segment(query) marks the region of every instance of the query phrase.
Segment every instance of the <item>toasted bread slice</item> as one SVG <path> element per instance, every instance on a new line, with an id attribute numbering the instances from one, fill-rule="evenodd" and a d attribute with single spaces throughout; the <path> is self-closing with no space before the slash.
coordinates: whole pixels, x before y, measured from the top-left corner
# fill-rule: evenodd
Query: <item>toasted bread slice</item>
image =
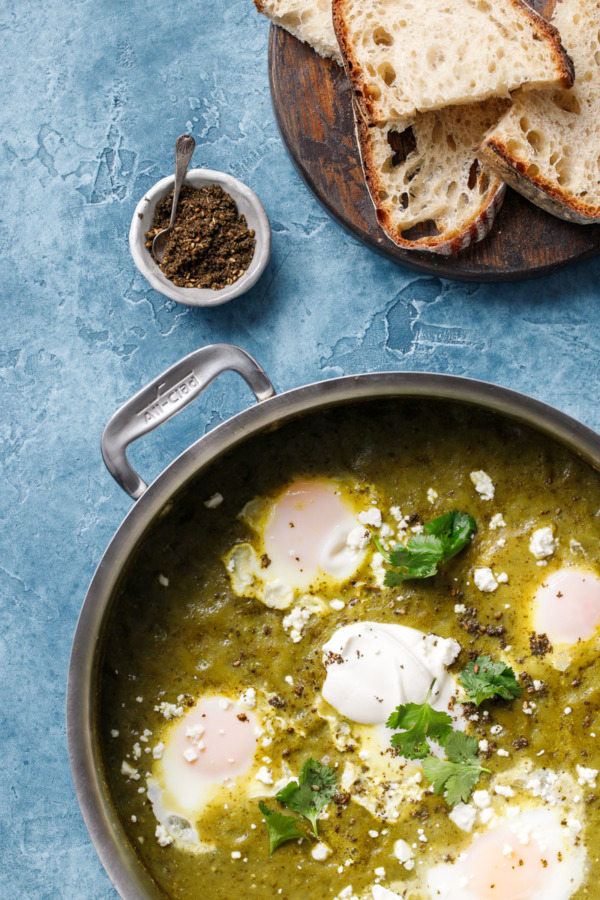
<path id="1" fill-rule="evenodd" d="M 411 125 L 403 130 L 394 124 L 368 127 L 355 105 L 355 117 L 358 139 L 364 171 L 379 223 L 395 244 L 406 249 L 428 251 L 446 255 L 458 252 L 486 236 L 503 201 L 506 187 L 499 177 L 484 170 L 477 162 L 472 149 L 490 126 L 501 116 L 507 105 L 505 101 L 491 100 L 482 103 L 448 108 L 417 115 Z"/>
<path id="2" fill-rule="evenodd" d="M 256 8 L 275 24 L 285 29 L 300 40 L 309 44 L 321 55 L 328 58 L 332 58 L 341 65 L 342 61 L 337 39 L 333 30 L 331 0 L 254 0 Z"/>
<path id="3" fill-rule="evenodd" d="M 574 77 L 573 64 L 563 47 L 558 32 L 521 0 L 369 0 L 333 0 L 333 23 L 344 62 L 364 118 L 370 125 L 406 120 L 415 114 L 452 105 L 472 103 L 493 97 L 507 97 L 511 91 L 522 85 L 533 88 L 571 87 Z"/>
<path id="4" fill-rule="evenodd" d="M 514 188 L 540 207 L 559 217 L 575 223 L 588 224 L 600 222 L 600 4 L 595 0 L 564 0 L 558 6 L 553 20 L 558 27 L 577 68 L 577 81 L 572 89 L 538 93 L 519 91 L 514 98 L 514 105 L 486 137 L 477 151 L 478 157 L 497 172 Z"/>

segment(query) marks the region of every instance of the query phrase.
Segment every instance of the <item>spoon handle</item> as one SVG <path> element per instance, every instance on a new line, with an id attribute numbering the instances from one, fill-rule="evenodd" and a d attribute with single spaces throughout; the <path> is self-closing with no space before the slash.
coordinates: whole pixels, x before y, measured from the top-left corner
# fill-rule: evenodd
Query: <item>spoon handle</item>
<path id="1" fill-rule="evenodd" d="M 191 135 L 185 134 L 178 137 L 175 144 L 175 180 L 172 207 L 169 228 L 173 226 L 175 219 L 180 192 L 188 166 L 195 148 L 195 140 Z"/>

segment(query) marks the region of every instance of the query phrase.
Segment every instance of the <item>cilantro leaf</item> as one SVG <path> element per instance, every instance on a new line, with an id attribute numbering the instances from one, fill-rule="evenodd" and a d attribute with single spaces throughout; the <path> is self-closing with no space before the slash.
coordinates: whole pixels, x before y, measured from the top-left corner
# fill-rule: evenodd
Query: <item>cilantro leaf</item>
<path id="1" fill-rule="evenodd" d="M 508 700 L 514 699 L 520 696 L 523 690 L 517 681 L 514 671 L 511 667 L 502 662 L 494 662 L 489 656 L 478 656 L 474 662 L 470 662 L 459 676 L 460 683 L 467 693 L 470 700 L 478 706 L 487 699 L 497 697 Z"/>
<path id="2" fill-rule="evenodd" d="M 435 680 L 434 679 L 423 704 L 410 703 L 398 706 L 395 711 L 390 714 L 386 724 L 389 729 L 402 729 L 401 733 L 392 736 L 391 743 L 405 757 L 411 759 L 422 759 L 428 756 L 430 752 L 428 738 L 436 740 L 442 745 L 452 731 L 452 718 L 447 713 L 434 710 L 428 702 Z"/>
<path id="3" fill-rule="evenodd" d="M 304 763 L 300 771 L 298 782 L 292 781 L 279 791 L 276 796 L 278 800 L 290 809 L 305 817 L 312 825 L 314 833 L 318 838 L 317 823 L 318 815 L 332 799 L 337 790 L 337 780 L 334 770 L 319 762 L 309 758 Z"/>
<path id="4" fill-rule="evenodd" d="M 425 533 L 412 536 L 405 545 L 397 544 L 389 553 L 384 550 L 377 538 L 374 539 L 378 549 L 390 567 L 386 574 L 384 583 L 388 586 L 400 586 L 405 580 L 429 578 L 437 573 L 439 564 L 446 562 L 462 550 L 470 541 L 477 528 L 475 521 L 471 516 L 455 510 L 441 516 L 424 525 Z"/>
<path id="5" fill-rule="evenodd" d="M 307 835 L 295 827 L 300 820 L 268 809 L 268 808 L 261 800 L 258 805 L 264 817 L 268 832 L 270 844 L 269 855 L 272 855 L 275 850 L 284 843 L 293 840 L 304 840 L 309 839 Z"/>
<path id="6" fill-rule="evenodd" d="M 439 795 L 443 794 L 449 805 L 454 806 L 460 802 L 466 802 L 477 784 L 481 773 L 483 769 L 477 766 L 470 766 L 441 759 L 431 755 L 423 761 L 423 774 L 432 784 L 432 789 L 435 794 Z"/>
<path id="7" fill-rule="evenodd" d="M 478 743 L 475 737 L 465 735 L 462 731 L 454 731 L 447 739 L 444 746 L 448 759 L 443 760 L 433 756 L 428 757 L 422 762 L 423 774 L 432 784 L 433 792 L 439 795 L 443 794 L 448 803 L 453 806 L 460 802 L 466 802 L 474 789 L 482 772 L 490 772 L 478 763 Z"/>
<path id="8" fill-rule="evenodd" d="M 447 758 L 452 762 L 457 763 L 464 763 L 468 765 L 478 765 L 478 740 L 473 736 L 467 736 L 463 731 L 453 731 L 446 741 L 444 747 Z"/>
<path id="9" fill-rule="evenodd" d="M 470 541 L 477 528 L 474 518 L 467 514 L 454 510 L 435 519 L 424 525 L 427 534 L 436 536 L 441 540 L 444 548 L 444 561 L 449 560 L 460 552 Z"/>

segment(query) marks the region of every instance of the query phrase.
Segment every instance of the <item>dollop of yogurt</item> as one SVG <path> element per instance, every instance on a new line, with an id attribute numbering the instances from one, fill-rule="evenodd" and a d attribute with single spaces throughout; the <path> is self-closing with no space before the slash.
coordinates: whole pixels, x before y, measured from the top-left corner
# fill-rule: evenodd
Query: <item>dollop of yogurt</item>
<path id="1" fill-rule="evenodd" d="M 455 680 L 445 669 L 457 656 L 461 648 L 457 641 L 422 632 L 409 627 L 371 622 L 362 622 L 345 626 L 337 630 L 323 648 L 323 661 L 327 672 L 322 691 L 322 697 L 344 717 L 360 724 L 384 725 L 392 711 L 399 705 L 411 702 L 423 703 L 435 678 L 429 702 L 437 710 L 448 711 L 451 699 L 456 689 Z"/>

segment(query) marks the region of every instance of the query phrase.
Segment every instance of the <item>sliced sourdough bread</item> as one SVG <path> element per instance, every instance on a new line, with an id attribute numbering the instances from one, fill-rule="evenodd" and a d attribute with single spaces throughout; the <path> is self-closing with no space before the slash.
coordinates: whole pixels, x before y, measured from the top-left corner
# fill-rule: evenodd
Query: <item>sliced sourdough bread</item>
<path id="1" fill-rule="evenodd" d="M 411 125 L 403 130 L 392 124 L 368 127 L 355 105 L 355 119 L 359 146 L 367 183 L 379 223 L 394 243 L 405 249 L 435 252 L 444 255 L 454 254 L 486 236 L 503 201 L 506 187 L 499 177 L 484 170 L 474 157 L 473 148 L 492 123 L 496 122 L 506 108 L 505 101 L 491 100 L 482 103 L 449 108 L 417 115 Z"/>
<path id="2" fill-rule="evenodd" d="M 365 0 L 333 0 L 333 23 L 346 68 L 365 119 L 370 125 L 405 120 L 417 112 L 476 102 L 493 97 L 508 97 L 509 92 L 525 84 L 528 88 L 571 87 L 574 76 L 573 65 L 562 45 L 557 31 L 521 0 Z"/>
<path id="3" fill-rule="evenodd" d="M 342 61 L 337 40 L 333 29 L 331 0 L 254 0 L 256 8 L 274 23 L 288 31 L 298 39 L 309 44 L 321 55 L 328 58 L 332 58 L 341 65 Z"/>
<path id="4" fill-rule="evenodd" d="M 600 221 L 600 3 L 596 0 L 561 0 L 553 18 L 575 63 L 578 78 L 572 89 L 537 93 L 519 91 L 514 97 L 514 105 L 486 137 L 477 151 L 478 157 L 497 172 L 514 188 L 540 207 L 559 217 L 575 223 L 588 224 Z"/>

